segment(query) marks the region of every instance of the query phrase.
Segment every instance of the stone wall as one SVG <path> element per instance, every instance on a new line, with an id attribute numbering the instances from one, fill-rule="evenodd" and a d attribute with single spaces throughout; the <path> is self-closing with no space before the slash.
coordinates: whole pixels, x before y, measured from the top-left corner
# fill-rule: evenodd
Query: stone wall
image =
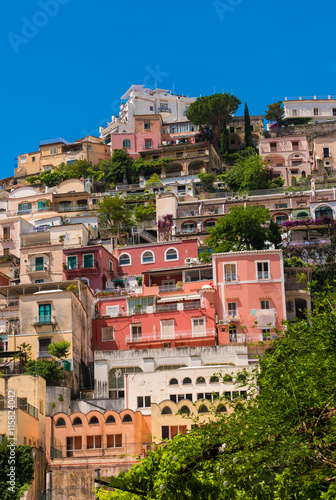
<path id="1" fill-rule="evenodd" d="M 316 137 L 325 135 L 336 131 L 336 120 L 334 121 L 330 121 L 318 123 L 307 123 L 309 124 L 281 128 L 269 131 L 270 137 L 278 137 L 296 135 L 307 135 L 309 140 L 310 140 Z"/>

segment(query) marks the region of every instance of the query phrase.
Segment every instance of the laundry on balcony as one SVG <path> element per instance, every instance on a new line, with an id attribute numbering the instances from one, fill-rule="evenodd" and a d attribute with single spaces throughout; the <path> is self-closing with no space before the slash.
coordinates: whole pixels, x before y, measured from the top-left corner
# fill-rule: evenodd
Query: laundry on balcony
<path id="1" fill-rule="evenodd" d="M 265 328 L 275 327 L 275 316 L 276 310 L 274 309 L 256 309 L 256 320 L 258 323 L 258 328 L 267 329 Z"/>

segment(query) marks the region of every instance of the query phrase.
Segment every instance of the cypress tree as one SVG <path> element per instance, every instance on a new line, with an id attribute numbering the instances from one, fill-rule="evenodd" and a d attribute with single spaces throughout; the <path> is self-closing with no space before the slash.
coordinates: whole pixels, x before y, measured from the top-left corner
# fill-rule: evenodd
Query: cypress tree
<path id="1" fill-rule="evenodd" d="M 251 128 L 250 117 L 248 107 L 246 101 L 245 104 L 244 116 L 245 126 L 245 146 L 248 147 L 253 147 L 252 134 Z"/>
<path id="2" fill-rule="evenodd" d="M 225 120 L 223 122 L 221 138 L 220 145 L 220 153 L 222 156 L 226 153 L 228 152 L 229 147 L 228 132 Z"/>

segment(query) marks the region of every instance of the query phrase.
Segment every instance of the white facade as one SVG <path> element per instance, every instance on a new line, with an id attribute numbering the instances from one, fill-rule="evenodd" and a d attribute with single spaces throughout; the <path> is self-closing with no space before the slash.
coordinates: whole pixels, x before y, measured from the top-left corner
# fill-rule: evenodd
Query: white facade
<path id="1" fill-rule="evenodd" d="M 170 123 L 187 121 L 186 114 L 189 105 L 197 99 L 183 96 L 170 94 L 168 90 L 160 89 L 153 90 L 144 88 L 144 85 L 132 85 L 128 91 L 120 98 L 127 101 L 120 105 L 119 117 L 113 116 L 111 122 L 107 124 L 107 127 L 100 127 L 100 136 L 104 139 L 108 134 L 115 133 L 134 133 L 134 122 L 133 117 L 136 115 L 150 115 L 161 114 L 164 123 Z"/>
<path id="2" fill-rule="evenodd" d="M 312 99 L 302 99 L 302 98 L 290 100 L 285 99 L 284 103 L 284 108 L 285 118 L 312 118 L 313 121 L 319 121 L 319 122 L 331 120 L 336 120 L 336 100 L 335 96 L 330 96 L 326 99 L 317 99 L 315 95 Z"/>

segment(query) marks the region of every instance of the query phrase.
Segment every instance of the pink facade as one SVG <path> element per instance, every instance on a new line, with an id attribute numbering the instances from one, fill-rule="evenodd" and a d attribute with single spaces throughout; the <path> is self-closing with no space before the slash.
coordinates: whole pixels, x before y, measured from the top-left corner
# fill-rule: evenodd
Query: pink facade
<path id="1" fill-rule="evenodd" d="M 162 143 L 162 137 L 161 133 L 154 132 L 150 132 L 146 134 L 134 133 L 127 133 L 111 134 L 111 154 L 116 149 L 124 149 L 131 157 L 138 158 L 140 152 L 158 148 Z"/>
<path id="2" fill-rule="evenodd" d="M 268 251 L 232 252 L 225 254 L 217 254 L 213 255 L 214 273 L 214 285 L 217 290 L 215 301 L 219 323 L 219 332 L 218 339 L 220 344 L 231 342 L 236 338 L 238 342 L 263 340 L 276 336 L 275 328 L 281 329 L 282 320 L 286 318 L 284 276 L 282 250 Z"/>
<path id="3" fill-rule="evenodd" d="M 173 269 L 179 266 L 185 265 L 185 258 L 197 258 L 198 254 L 198 243 L 197 239 L 186 240 L 152 244 L 115 248 L 114 255 L 119 262 L 118 271 L 120 275 L 141 275 L 146 271 L 150 269 L 167 268 Z"/>
<path id="4" fill-rule="evenodd" d="M 64 257 L 63 264 L 63 276 L 64 280 L 73 280 L 78 278 L 86 282 L 88 286 L 94 290 L 105 290 L 107 282 L 112 279 L 117 269 L 117 262 L 114 256 L 103 246 L 89 246 L 87 247 L 66 249 L 63 253 Z"/>

